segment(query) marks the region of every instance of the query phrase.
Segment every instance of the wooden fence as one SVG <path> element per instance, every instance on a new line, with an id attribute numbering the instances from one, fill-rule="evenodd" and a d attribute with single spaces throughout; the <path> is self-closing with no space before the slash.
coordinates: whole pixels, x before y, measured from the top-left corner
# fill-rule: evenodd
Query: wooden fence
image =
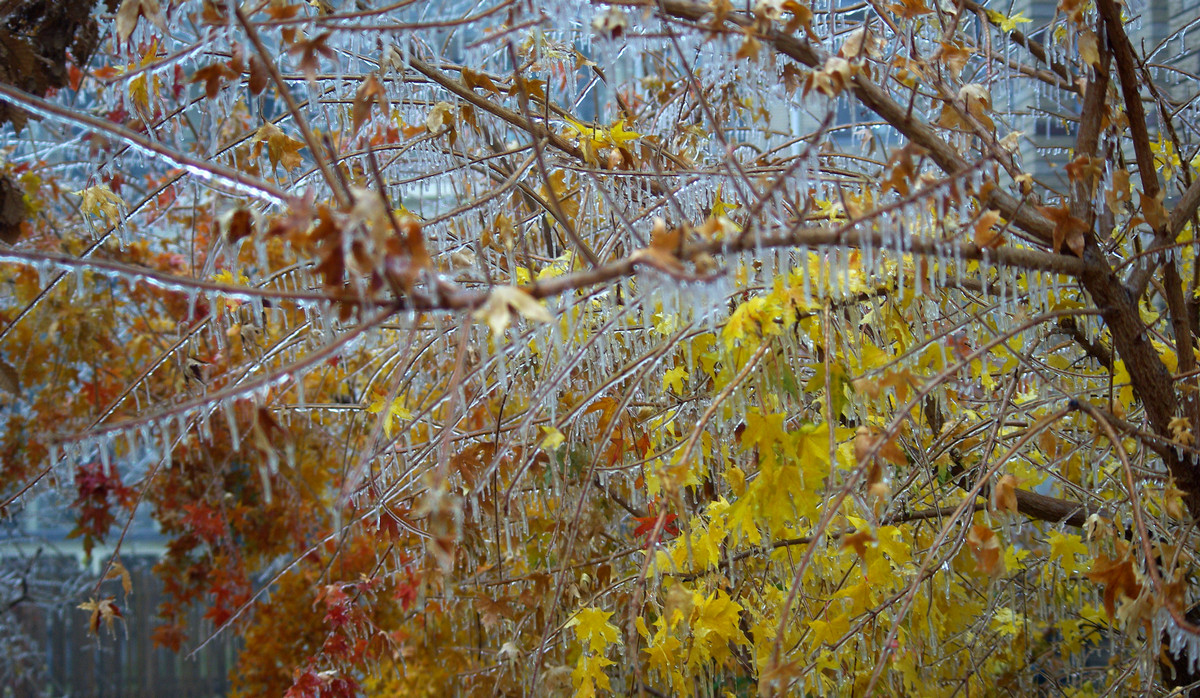
<path id="1" fill-rule="evenodd" d="M 32 656 L 44 658 L 43 667 L 29 666 L 14 686 L 0 687 L 0 697 L 29 698 L 44 696 L 69 696 L 73 698 L 123 698 L 165 696 L 184 698 L 213 698 L 227 694 L 230 685 L 229 674 L 236 664 L 237 638 L 220 636 L 190 658 L 185 655 L 211 634 L 212 624 L 203 618 L 201 609 L 191 609 L 188 626 L 188 638 L 179 654 L 152 644 L 151 635 L 157 624 L 156 610 L 164 598 L 161 585 L 152 572 L 153 558 L 122 559 L 132 576 L 133 592 L 127 599 L 117 592 L 125 627 L 118 621 L 112 633 L 103 628 L 97 637 L 88 630 L 89 614 L 75 607 L 79 601 L 54 609 L 25 602 L 11 608 L 29 643 Z M 59 574 L 63 580 L 79 576 L 81 569 L 75 558 L 66 556 L 52 560 L 50 575 Z M 40 565 L 39 576 L 46 577 L 47 565 Z"/>

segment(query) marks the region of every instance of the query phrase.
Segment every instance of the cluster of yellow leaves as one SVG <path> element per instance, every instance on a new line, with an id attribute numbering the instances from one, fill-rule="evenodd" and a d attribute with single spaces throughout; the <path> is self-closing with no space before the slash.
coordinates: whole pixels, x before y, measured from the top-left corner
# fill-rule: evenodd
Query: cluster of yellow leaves
<path id="1" fill-rule="evenodd" d="M 642 133 L 626 130 L 625 121 L 619 119 L 607 128 L 594 125 L 586 125 L 569 116 L 563 116 L 564 120 L 568 123 L 567 137 L 576 138 L 586 159 L 591 162 L 598 162 L 598 154 L 600 150 L 606 148 L 627 149 L 629 143 L 642 137 Z"/>
<path id="2" fill-rule="evenodd" d="M 577 612 L 566 624 L 566 628 L 574 628 L 576 637 L 587 648 L 580 655 L 572 675 L 576 698 L 593 698 L 599 690 L 611 690 L 610 678 L 604 672 L 604 668 L 616 663 L 603 656 L 609 647 L 621 644 L 619 629 L 609 621 L 614 612 L 593 608 L 584 608 Z"/>

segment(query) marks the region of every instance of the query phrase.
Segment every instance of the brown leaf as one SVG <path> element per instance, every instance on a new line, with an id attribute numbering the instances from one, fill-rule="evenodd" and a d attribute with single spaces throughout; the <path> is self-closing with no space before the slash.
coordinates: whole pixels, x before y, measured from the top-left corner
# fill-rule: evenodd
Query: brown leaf
<path id="1" fill-rule="evenodd" d="M 300 54 L 299 68 L 310 81 L 314 81 L 319 67 L 319 60 L 318 55 L 332 59 L 335 55 L 335 51 L 326 44 L 332 33 L 327 31 L 308 41 L 299 41 L 289 48 L 288 54 Z"/>
<path id="2" fill-rule="evenodd" d="M 363 123 L 370 118 L 370 112 L 373 104 L 378 104 L 382 112 L 386 115 L 389 110 L 389 103 L 384 86 L 374 74 L 369 74 L 360 86 L 355 95 L 352 106 L 352 132 L 357 133 Z"/>
<path id="3" fill-rule="evenodd" d="M 25 199 L 25 192 L 18 182 L 9 176 L 0 176 L 0 239 L 9 244 L 15 243 L 22 235 L 29 212 Z"/>
<path id="4" fill-rule="evenodd" d="M 144 17 L 162 31 L 166 31 L 165 23 L 158 0 L 124 0 L 116 13 L 115 29 L 118 36 L 122 42 L 127 41 L 135 29 L 140 17 Z"/>
<path id="5" fill-rule="evenodd" d="M 22 394 L 19 375 L 15 368 L 10 364 L 2 359 L 0 359 L 0 388 L 18 397 Z"/>
<path id="6" fill-rule="evenodd" d="M 489 76 L 484 73 L 475 71 L 465 66 L 461 70 L 461 75 L 464 83 L 470 88 L 482 88 L 498 96 L 501 92 Z"/>
<path id="7" fill-rule="evenodd" d="M 841 549 L 853 548 L 858 556 L 862 558 L 865 554 L 867 544 L 877 539 L 868 531 L 864 530 L 854 532 L 843 537 L 842 542 Z"/>
<path id="8" fill-rule="evenodd" d="M 243 207 L 239 207 L 228 214 L 223 226 L 223 230 L 227 243 L 233 244 L 244 238 L 251 236 L 253 232 L 253 217 L 250 210 Z"/>
<path id="9" fill-rule="evenodd" d="M 104 579 L 106 580 L 115 579 L 120 579 L 123 591 L 127 595 L 132 594 L 133 588 L 131 575 L 119 559 L 114 559 Z"/>
<path id="10" fill-rule="evenodd" d="M 252 96 L 256 96 L 262 93 L 266 88 L 269 78 L 269 72 L 265 64 L 259 56 L 255 55 L 250 57 L 249 62 L 248 88 Z"/>
<path id="11" fill-rule="evenodd" d="M 1153 197 L 1146 196 L 1145 193 L 1139 192 L 1143 216 L 1149 225 L 1156 231 L 1160 231 L 1165 229 L 1168 223 L 1168 217 L 1162 202 L 1165 194 L 1165 190 L 1159 190 L 1158 194 Z"/>
<path id="12" fill-rule="evenodd" d="M 230 69 L 226 63 L 221 62 L 211 64 L 196 71 L 192 76 L 189 83 L 204 82 L 206 97 L 211 100 L 217 96 L 226 79 L 237 77 L 239 74 Z"/>
<path id="13" fill-rule="evenodd" d="M 999 211 L 989 210 L 983 213 L 973 226 L 974 230 L 973 240 L 976 246 L 983 248 L 996 248 L 1004 244 L 1004 237 L 1000 231 L 993 229 L 1000 217 Z"/>
<path id="14" fill-rule="evenodd" d="M 1065 206 L 1057 207 L 1039 206 L 1039 210 L 1055 224 L 1052 245 L 1054 253 L 1061 252 L 1064 242 L 1076 256 L 1082 257 L 1085 244 L 1084 234 L 1089 230 L 1085 222 L 1071 215 L 1069 208 Z"/>
<path id="15" fill-rule="evenodd" d="M 1123 596 L 1132 600 L 1137 598 L 1141 593 L 1141 586 L 1138 582 L 1131 558 L 1127 552 L 1116 559 L 1111 558 L 1104 554 L 1099 555 L 1094 562 L 1092 568 L 1086 575 L 1091 581 L 1105 585 L 1104 600 L 1106 613 L 1111 620 L 1116 618 L 1115 608 L 1118 597 Z"/>
<path id="16" fill-rule="evenodd" d="M 119 609 L 113 597 L 108 597 L 99 601 L 92 599 L 77 606 L 77 608 L 90 612 L 89 623 L 89 631 L 93 634 L 97 634 L 102 620 L 111 632 L 114 620 L 123 618 Z"/>
<path id="17" fill-rule="evenodd" d="M 979 524 L 974 524 L 968 534 L 967 543 L 975 559 L 978 570 L 990 576 L 998 576 L 1004 572 L 1003 552 L 998 539 L 993 530 L 986 526 Z"/>
<path id="18" fill-rule="evenodd" d="M 994 511 L 1002 511 L 1012 513 L 1016 513 L 1018 509 L 1016 491 L 1018 480 L 1016 477 L 1010 474 L 1006 474 L 999 479 L 992 493 L 992 503 Z"/>

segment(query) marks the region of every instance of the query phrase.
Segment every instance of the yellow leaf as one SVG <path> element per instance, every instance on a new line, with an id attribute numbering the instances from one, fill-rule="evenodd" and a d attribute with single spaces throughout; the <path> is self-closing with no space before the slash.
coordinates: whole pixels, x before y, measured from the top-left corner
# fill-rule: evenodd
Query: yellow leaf
<path id="1" fill-rule="evenodd" d="M 669 370 L 664 374 L 663 381 L 663 388 L 671 387 L 677 395 L 683 395 L 684 391 L 684 383 L 689 378 L 689 374 L 687 370 L 684 366 L 678 366 Z"/>
<path id="2" fill-rule="evenodd" d="M 567 623 L 564 627 L 575 628 L 575 632 L 580 641 L 587 643 L 589 650 L 594 653 L 602 653 L 609 645 L 621 644 L 619 629 L 608 621 L 614 612 L 593 608 L 580 609 Z"/>
<path id="3" fill-rule="evenodd" d="M 377 395 L 371 404 L 367 408 L 368 413 L 377 414 L 386 411 L 383 424 L 385 435 L 390 439 L 393 428 L 393 422 L 396 418 L 407 421 L 412 419 L 411 411 L 404 406 L 404 398 L 398 397 L 387 404 L 384 395 Z"/>
<path id="4" fill-rule="evenodd" d="M 1032 20 L 1024 17 L 1023 12 L 1020 12 L 1010 18 L 997 11 L 988 10 L 987 15 L 990 21 L 997 25 L 1003 32 L 1011 32 L 1015 30 L 1017 25 L 1032 22 Z"/>
<path id="5" fill-rule="evenodd" d="M 541 443 L 541 448 L 545 450 L 551 451 L 555 450 L 565 442 L 565 436 L 556 428 L 552 426 L 548 427 L 540 427 L 545 435 Z"/>
<path id="6" fill-rule="evenodd" d="M 122 213 L 125 209 L 125 202 L 106 184 L 99 184 L 73 193 L 82 197 L 81 208 L 85 214 L 92 217 L 104 219 L 105 223 L 110 226 L 115 226 L 119 224 L 123 217 Z"/>
<path id="7" fill-rule="evenodd" d="M 528 320 L 535 322 L 550 322 L 554 318 L 542 303 L 523 290 L 513 286 L 495 286 L 484 305 L 472 314 L 475 319 L 486 322 L 494 335 L 502 335 L 510 322 L 514 311 Z"/>
<path id="8" fill-rule="evenodd" d="M 1088 549 L 1077 534 L 1066 534 L 1055 531 L 1051 531 L 1048 535 L 1050 550 L 1049 554 L 1051 561 L 1057 561 L 1068 575 L 1073 575 L 1082 569 L 1077 563 L 1078 557 L 1088 558 Z"/>

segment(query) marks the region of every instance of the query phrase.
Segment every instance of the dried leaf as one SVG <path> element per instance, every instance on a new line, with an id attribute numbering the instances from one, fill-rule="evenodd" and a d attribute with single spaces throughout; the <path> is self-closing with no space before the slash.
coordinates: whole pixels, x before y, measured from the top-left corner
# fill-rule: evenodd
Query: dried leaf
<path id="1" fill-rule="evenodd" d="M 1104 585 L 1104 601 L 1106 613 L 1110 619 L 1116 619 L 1116 602 L 1122 597 L 1132 600 L 1139 598 L 1142 589 L 1133 566 L 1133 563 L 1127 552 L 1115 559 L 1101 553 L 1094 562 L 1092 568 L 1086 575 L 1093 582 Z"/>
<path id="2" fill-rule="evenodd" d="M 867 544 L 876 540 L 869 530 L 861 530 L 842 537 L 841 549 L 853 548 L 860 559 L 865 555 Z"/>
<path id="3" fill-rule="evenodd" d="M 473 317 L 488 324 L 494 335 L 502 335 L 511 321 L 514 312 L 533 322 L 549 322 L 554 319 L 543 303 L 539 301 L 520 288 L 507 286 L 495 286 L 483 306 L 474 313 Z"/>
<path id="4" fill-rule="evenodd" d="M 357 133 L 363 123 L 369 119 L 372 105 L 377 104 L 384 114 L 388 113 L 390 107 L 384 86 L 374 74 L 369 74 L 356 92 L 352 105 L 352 133 Z"/>
<path id="5" fill-rule="evenodd" d="M 1002 550 L 998 539 L 992 529 L 980 524 L 974 524 L 968 533 L 967 542 L 974 558 L 979 571 L 990 576 L 998 576 L 1004 572 L 1004 564 Z"/>
<path id="6" fill-rule="evenodd" d="M 254 146 L 254 155 L 258 157 L 265 143 L 267 150 L 268 158 L 273 166 L 282 165 L 286 171 L 300 166 L 303 162 L 303 158 L 298 152 L 305 147 L 303 142 L 292 138 L 286 134 L 277 126 L 272 123 L 266 123 L 258 129 L 252 139 Z"/>
<path id="7" fill-rule="evenodd" d="M 1053 234 L 1052 248 L 1054 252 L 1060 252 L 1064 244 L 1078 256 L 1082 257 L 1085 245 L 1084 234 L 1089 230 L 1085 222 L 1071 215 L 1069 207 L 1065 206 L 1053 207 L 1042 206 L 1038 209 L 1056 225 Z"/>
<path id="8" fill-rule="evenodd" d="M 116 14 L 115 29 L 118 36 L 122 42 L 127 41 L 135 29 L 140 17 L 144 17 L 156 27 L 162 31 L 166 31 L 165 21 L 158 0 L 123 0 Z"/>
<path id="9" fill-rule="evenodd" d="M 132 577 L 119 558 L 113 560 L 108 572 L 103 580 L 120 579 L 122 588 L 124 592 L 127 596 L 133 593 Z"/>
<path id="10" fill-rule="evenodd" d="M 265 89 L 269 80 L 269 72 L 267 67 L 260 57 L 255 55 L 250 57 L 249 62 L 248 88 L 251 95 L 256 96 L 262 93 Z"/>
<path id="11" fill-rule="evenodd" d="M 974 230 L 973 240 L 976 246 L 983 248 L 997 248 L 1004 244 L 1004 238 L 1002 233 L 994 228 L 1000 217 L 1000 212 L 995 210 L 988 210 L 983 213 L 973 226 Z"/>
<path id="12" fill-rule="evenodd" d="M 1006 474 L 1000 478 L 993 489 L 992 498 L 993 511 L 1014 513 L 1018 512 L 1017 491 L 1018 480 L 1014 475 Z"/>
<path id="13" fill-rule="evenodd" d="M 121 612 L 113 597 L 108 597 L 98 601 L 93 598 L 76 606 L 81 610 L 88 611 L 90 615 L 89 620 L 89 631 L 93 634 L 98 634 L 101 621 L 105 623 L 109 630 L 112 631 L 114 620 L 123 619 Z"/>

